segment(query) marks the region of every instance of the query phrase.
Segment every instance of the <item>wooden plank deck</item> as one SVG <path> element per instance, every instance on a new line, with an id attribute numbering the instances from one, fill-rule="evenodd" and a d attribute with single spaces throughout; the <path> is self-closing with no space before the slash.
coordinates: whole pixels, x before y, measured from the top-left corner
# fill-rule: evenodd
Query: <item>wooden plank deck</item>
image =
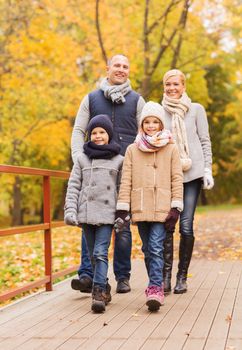
<path id="1" fill-rule="evenodd" d="M 125 294 L 115 294 L 116 283 L 110 274 L 110 279 L 112 287 L 112 301 L 104 314 L 93 314 L 90 310 L 91 296 L 70 289 L 70 279 L 56 285 L 53 292 L 42 292 L 23 299 L 0 310 L 0 350 L 17 350 L 49 349 L 72 350 L 78 349 L 124 350 L 154 350 L 158 349 L 167 350 L 197 350 L 201 349 L 212 350 L 242 350 L 242 261 L 227 261 L 221 262 L 215 261 L 193 260 L 190 268 L 189 291 L 183 295 L 169 295 L 165 300 L 165 305 L 156 313 L 149 313 L 145 304 L 144 290 L 147 282 L 147 278 L 143 261 L 134 260 L 132 268 L 131 293 Z"/>

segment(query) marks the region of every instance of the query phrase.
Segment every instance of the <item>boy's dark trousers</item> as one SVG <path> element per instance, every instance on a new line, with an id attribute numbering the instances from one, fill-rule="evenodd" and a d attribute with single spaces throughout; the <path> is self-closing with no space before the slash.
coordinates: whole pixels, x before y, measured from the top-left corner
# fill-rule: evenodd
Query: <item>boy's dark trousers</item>
<path id="1" fill-rule="evenodd" d="M 115 237 L 114 258 L 113 261 L 113 268 L 116 280 L 118 281 L 123 280 L 129 280 L 130 276 L 131 266 L 131 255 L 132 241 L 130 227 L 129 225 L 127 228 L 123 230 L 121 234 L 116 234 Z M 81 260 L 81 264 L 78 271 L 79 278 L 86 276 L 92 279 L 93 277 L 93 272 L 86 241 L 84 233 L 82 235 L 82 247 Z"/>

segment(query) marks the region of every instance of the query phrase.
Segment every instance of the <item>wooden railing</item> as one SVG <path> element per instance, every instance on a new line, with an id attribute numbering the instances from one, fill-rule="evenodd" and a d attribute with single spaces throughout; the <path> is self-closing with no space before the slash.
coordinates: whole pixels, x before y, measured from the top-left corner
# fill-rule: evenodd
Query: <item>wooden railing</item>
<path id="1" fill-rule="evenodd" d="M 23 286 L 0 294 L 0 302 L 11 298 L 19 294 L 37 287 L 45 285 L 46 291 L 52 291 L 52 284 L 55 279 L 77 270 L 77 266 L 73 266 L 63 270 L 53 273 L 52 270 L 52 243 L 51 232 L 52 228 L 60 227 L 66 224 L 62 221 L 51 222 L 51 177 L 56 178 L 69 179 L 69 172 L 51 170 L 43 169 L 22 167 L 18 166 L 2 165 L 0 163 L 0 173 L 22 175 L 43 176 L 43 223 L 39 224 L 15 227 L 4 229 L 0 229 L 0 237 L 9 235 L 20 234 L 42 230 L 44 231 L 44 245 L 45 267 L 45 277 L 39 279 L 34 282 L 26 284 Z"/>

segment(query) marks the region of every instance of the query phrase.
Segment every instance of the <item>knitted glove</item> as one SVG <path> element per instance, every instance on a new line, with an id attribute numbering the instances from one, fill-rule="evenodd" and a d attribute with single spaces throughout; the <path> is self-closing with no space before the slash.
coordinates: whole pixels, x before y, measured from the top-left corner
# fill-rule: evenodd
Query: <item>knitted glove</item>
<path id="1" fill-rule="evenodd" d="M 204 170 L 203 185 L 203 189 L 207 189 L 208 190 L 212 189 L 214 185 L 214 181 L 211 170 L 209 168 L 205 168 Z"/>
<path id="2" fill-rule="evenodd" d="M 175 230 L 175 226 L 179 218 L 180 212 L 177 208 L 171 208 L 169 212 L 164 225 L 165 225 L 165 227 L 166 231 L 171 232 L 173 232 Z"/>
<path id="3" fill-rule="evenodd" d="M 64 220 L 67 225 L 76 226 L 78 225 L 77 218 L 76 219 L 76 214 L 72 213 L 66 213 L 64 217 Z"/>
<path id="4" fill-rule="evenodd" d="M 118 233 L 123 231 L 125 227 L 127 227 L 130 222 L 130 216 L 128 211 L 122 210 L 117 210 L 116 212 L 114 224 L 114 229 L 116 233 Z"/>

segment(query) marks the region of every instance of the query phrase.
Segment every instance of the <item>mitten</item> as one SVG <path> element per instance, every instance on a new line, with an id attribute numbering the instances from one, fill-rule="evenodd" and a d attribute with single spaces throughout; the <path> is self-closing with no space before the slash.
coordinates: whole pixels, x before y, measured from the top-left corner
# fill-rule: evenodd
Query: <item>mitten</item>
<path id="1" fill-rule="evenodd" d="M 64 217 L 64 220 L 67 225 L 76 226 L 78 225 L 77 218 L 76 219 L 76 214 L 72 213 L 66 213 Z"/>
<path id="2" fill-rule="evenodd" d="M 118 233 L 124 230 L 125 227 L 127 227 L 130 221 L 130 216 L 128 211 L 122 210 L 117 210 L 116 212 L 114 224 L 114 228 L 116 233 Z"/>
<path id="3" fill-rule="evenodd" d="M 175 226 L 179 218 L 180 212 L 177 208 L 171 208 L 169 212 L 164 225 L 165 225 L 165 227 L 166 231 L 171 232 L 173 232 L 175 230 Z"/>
<path id="4" fill-rule="evenodd" d="M 212 175 L 212 171 L 208 168 L 205 168 L 204 170 L 203 185 L 203 189 L 205 189 L 209 190 L 213 188 L 214 184 L 214 180 Z"/>

